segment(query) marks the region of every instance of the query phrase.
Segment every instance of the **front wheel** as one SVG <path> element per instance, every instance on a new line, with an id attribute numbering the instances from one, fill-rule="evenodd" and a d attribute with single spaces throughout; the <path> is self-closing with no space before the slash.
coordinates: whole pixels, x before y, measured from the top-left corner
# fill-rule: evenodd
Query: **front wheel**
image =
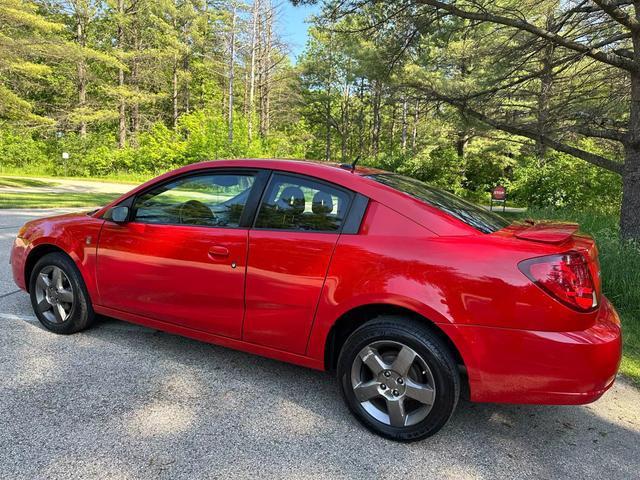
<path id="1" fill-rule="evenodd" d="M 460 390 L 460 377 L 453 357 L 445 344 L 420 322 L 398 316 L 381 316 L 365 324 L 352 333 L 346 341 L 340 353 L 337 372 L 341 389 L 347 405 L 363 425 L 377 434 L 396 441 L 416 441 L 433 435 L 447 422 L 456 407 Z"/>
<path id="2" fill-rule="evenodd" d="M 95 315 L 83 280 L 77 268 L 71 259 L 61 253 L 51 253 L 42 257 L 33 268 L 30 279 L 30 295 L 32 306 L 37 317 L 47 329 L 60 334 L 71 334 L 87 328 L 93 321 Z"/>

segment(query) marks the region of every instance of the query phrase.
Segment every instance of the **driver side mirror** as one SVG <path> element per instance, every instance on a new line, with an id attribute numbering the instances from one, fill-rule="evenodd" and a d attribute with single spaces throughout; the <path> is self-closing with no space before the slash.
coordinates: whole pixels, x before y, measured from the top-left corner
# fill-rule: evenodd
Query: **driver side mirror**
<path id="1" fill-rule="evenodd" d="M 107 218 L 108 219 L 116 223 L 121 224 L 127 222 L 129 215 L 129 207 L 125 206 L 117 206 L 112 208 L 108 211 Z"/>

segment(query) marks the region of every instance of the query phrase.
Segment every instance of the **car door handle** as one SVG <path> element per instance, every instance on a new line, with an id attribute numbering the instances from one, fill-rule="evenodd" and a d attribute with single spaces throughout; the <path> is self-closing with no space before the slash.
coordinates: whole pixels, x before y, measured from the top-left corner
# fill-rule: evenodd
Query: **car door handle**
<path id="1" fill-rule="evenodd" d="M 210 257 L 225 257 L 229 255 L 229 251 L 226 247 L 219 245 L 215 245 L 210 247 L 208 253 Z"/>

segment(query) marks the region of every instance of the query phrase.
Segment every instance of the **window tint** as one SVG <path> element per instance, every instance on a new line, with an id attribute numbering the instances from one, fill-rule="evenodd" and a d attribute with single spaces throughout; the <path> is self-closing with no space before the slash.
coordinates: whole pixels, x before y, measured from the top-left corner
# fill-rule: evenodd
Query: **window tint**
<path id="1" fill-rule="evenodd" d="M 429 185 L 418 180 L 400 175 L 387 173 L 372 175 L 368 177 L 402 192 L 406 193 L 447 213 L 484 233 L 490 233 L 501 229 L 509 225 L 508 221 L 496 214 L 443 190 Z"/>
<path id="2" fill-rule="evenodd" d="M 268 187 L 261 205 L 256 222 L 256 228 L 281 229 L 315 231 L 338 231 L 341 227 L 349 202 L 349 195 L 345 192 L 313 180 L 281 175 L 274 175 Z"/>
<path id="3" fill-rule="evenodd" d="M 238 227 L 243 210 L 248 198 L 255 178 L 249 174 L 202 174 L 182 178 L 151 190 L 138 197 L 134 204 L 134 221 L 146 223 L 230 227 Z"/>

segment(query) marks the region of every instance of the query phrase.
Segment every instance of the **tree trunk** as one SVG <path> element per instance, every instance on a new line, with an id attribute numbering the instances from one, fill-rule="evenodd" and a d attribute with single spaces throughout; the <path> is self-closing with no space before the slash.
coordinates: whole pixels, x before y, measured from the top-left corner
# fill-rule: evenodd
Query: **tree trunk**
<path id="1" fill-rule="evenodd" d="M 625 162 L 622 176 L 623 184 L 623 191 L 620 221 L 620 234 L 622 239 L 632 239 L 640 241 L 640 108 L 640 72 L 631 73 L 631 96 L 628 135 L 625 144 Z M 636 65 L 640 65 L 640 32 L 635 31 L 632 35 L 632 41 L 634 53 L 634 61 Z M 640 19 L 640 2 L 636 0 L 634 4 L 636 19 Z"/>
<path id="2" fill-rule="evenodd" d="M 78 106 L 82 109 L 86 108 L 87 75 L 86 64 L 84 58 L 81 58 L 77 64 L 77 68 L 78 82 L 77 86 L 78 92 Z M 82 48 L 86 47 L 86 41 L 87 35 L 86 31 L 88 20 L 88 11 L 78 5 L 76 12 L 77 22 L 77 42 Z M 79 133 L 82 138 L 86 137 L 87 129 L 87 122 L 82 117 L 79 127 Z M 84 116 L 86 112 L 82 111 L 81 115 Z M 86 4 L 82 4 L 85 8 Z"/>
<path id="3" fill-rule="evenodd" d="M 343 96 L 341 104 L 341 124 L 340 128 L 341 138 L 341 159 L 344 163 L 348 157 L 347 151 L 349 136 L 349 120 L 350 86 L 347 80 L 345 81 L 343 89 Z"/>
<path id="4" fill-rule="evenodd" d="M 392 106 L 391 118 L 390 133 L 390 143 L 391 151 L 394 151 L 395 147 L 396 126 L 397 106 L 396 100 L 392 96 L 391 100 Z"/>
<path id="5" fill-rule="evenodd" d="M 137 94 L 139 91 L 139 56 L 141 49 L 140 34 L 137 20 L 134 24 L 134 55 L 132 59 L 131 73 L 130 77 L 132 86 L 133 85 Z M 136 148 L 138 144 L 138 135 L 140 128 L 140 112 L 138 99 L 136 98 L 131 105 L 131 129 L 132 133 L 131 138 L 131 144 Z"/>
<path id="6" fill-rule="evenodd" d="M 330 83 L 327 87 L 326 95 L 325 116 L 325 128 L 326 132 L 325 141 L 325 160 L 329 162 L 331 155 L 331 98 L 331 88 Z"/>
<path id="7" fill-rule="evenodd" d="M 407 99 L 405 94 L 402 101 L 402 120 L 401 143 L 401 148 L 403 155 L 406 153 L 407 139 L 407 118 L 408 104 Z"/>
<path id="8" fill-rule="evenodd" d="M 457 157 L 461 160 L 464 158 L 465 148 L 469 138 L 466 131 L 462 130 L 457 132 L 456 147 Z"/>
<path id="9" fill-rule="evenodd" d="M 411 148 L 413 153 L 415 153 L 417 145 L 417 131 L 419 119 L 419 100 L 416 100 L 416 104 L 415 105 L 413 122 L 412 131 L 412 143 Z"/>
<path id="10" fill-rule="evenodd" d="M 178 102 L 178 52 L 174 51 L 173 57 L 172 74 L 172 125 L 174 129 L 177 127 L 177 123 L 179 115 Z M 174 31 L 177 31 L 177 25 L 178 7 L 177 0 L 174 0 L 174 6 L 175 10 L 173 16 L 172 23 Z"/>
<path id="11" fill-rule="evenodd" d="M 230 38 L 230 47 L 229 70 L 228 117 L 227 119 L 228 123 L 228 138 L 229 144 L 233 143 L 233 112 L 234 105 L 233 101 L 234 95 L 234 72 L 235 50 L 235 40 L 236 18 L 237 12 L 235 3 L 233 4 Z"/>
<path id="12" fill-rule="evenodd" d="M 127 126 L 126 123 L 126 109 L 124 96 L 122 91 L 125 85 L 124 78 L 124 68 L 120 67 L 118 69 L 118 85 L 121 90 L 119 97 L 119 114 L 118 147 L 123 149 L 126 145 Z M 119 18 L 117 28 L 118 49 L 122 52 L 124 51 L 124 27 L 123 23 L 124 9 L 124 0 L 118 0 L 118 8 Z M 124 59 L 121 54 L 119 61 L 123 63 Z"/>
<path id="13" fill-rule="evenodd" d="M 177 127 L 178 117 L 179 117 L 178 98 L 178 63 L 177 54 L 174 54 L 173 62 L 172 77 L 172 125 L 174 129 Z"/>
<path id="14" fill-rule="evenodd" d="M 358 119 L 359 137 L 358 152 L 361 157 L 364 153 L 365 127 L 364 117 L 365 119 L 364 110 L 364 77 L 362 77 L 360 82 L 359 93 L 359 110 Z"/>
<path id="15" fill-rule="evenodd" d="M 373 110 L 373 124 L 372 139 L 373 157 L 377 159 L 379 151 L 379 143 L 381 124 L 380 106 L 381 100 L 381 88 L 379 80 L 375 80 L 374 87 Z"/>
<path id="16" fill-rule="evenodd" d="M 250 59 L 249 88 L 247 116 L 248 126 L 248 138 L 251 142 L 253 135 L 253 122 L 255 102 L 255 82 L 256 60 L 256 54 L 258 42 L 258 29 L 260 5 L 259 0 L 254 0 L 253 4 L 252 19 L 251 50 Z"/>
<path id="17" fill-rule="evenodd" d="M 270 126 L 270 111 L 271 71 L 272 27 L 272 23 L 274 11 L 269 0 L 267 2 L 267 7 L 265 11 L 264 42 L 264 51 L 262 56 L 261 95 L 260 124 L 260 134 L 263 138 L 268 134 Z"/>
<path id="18" fill-rule="evenodd" d="M 536 155 L 541 166 L 544 161 L 544 158 L 547 152 L 547 146 L 541 139 L 547 134 L 549 118 L 549 104 L 553 82 L 553 59 L 555 50 L 555 46 L 552 42 L 548 42 L 543 50 L 541 63 L 540 88 L 537 105 L 536 116 L 536 126 L 540 139 L 536 140 Z M 555 28 L 553 21 L 553 17 L 550 15 L 547 20 L 547 29 L 551 31 Z"/>

